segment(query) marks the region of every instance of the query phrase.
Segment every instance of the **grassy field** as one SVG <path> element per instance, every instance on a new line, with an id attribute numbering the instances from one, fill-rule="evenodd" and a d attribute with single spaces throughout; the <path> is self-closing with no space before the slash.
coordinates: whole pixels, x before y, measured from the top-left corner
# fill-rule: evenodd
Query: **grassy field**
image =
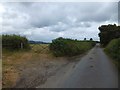
<path id="1" fill-rule="evenodd" d="M 48 44 L 39 44 L 35 45 L 31 45 L 32 49 L 31 47 L 31 50 L 24 51 L 26 50 L 12 51 L 13 52 L 6 50 L 3 49 L 2 60 L 2 62 L 3 66 L 2 64 L 3 73 L 2 71 L 3 75 L 3 87 L 11 87 L 15 85 L 15 83 L 19 77 L 20 73 L 20 70 L 19 72 L 18 67 L 23 65 L 25 63 L 30 61 L 41 60 L 44 58 L 51 58 L 53 57 L 51 53 L 49 51 Z"/>

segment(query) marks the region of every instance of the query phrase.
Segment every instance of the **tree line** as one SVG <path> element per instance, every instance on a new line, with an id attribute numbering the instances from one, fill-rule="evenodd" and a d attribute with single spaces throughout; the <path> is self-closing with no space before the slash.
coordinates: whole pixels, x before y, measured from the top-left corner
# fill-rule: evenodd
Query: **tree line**
<path id="1" fill-rule="evenodd" d="M 113 24 L 110 24 L 106 25 L 102 25 L 98 28 L 100 31 L 99 35 L 100 39 L 100 41 L 101 45 L 105 46 L 113 39 L 120 38 L 120 26 L 115 25 L 117 24 L 111 25 Z"/>

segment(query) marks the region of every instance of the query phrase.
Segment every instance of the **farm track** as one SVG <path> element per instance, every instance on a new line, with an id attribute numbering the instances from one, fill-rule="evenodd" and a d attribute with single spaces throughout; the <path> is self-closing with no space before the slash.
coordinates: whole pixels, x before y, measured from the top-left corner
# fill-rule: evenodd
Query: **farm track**
<path id="1" fill-rule="evenodd" d="M 70 63 L 68 66 L 64 68 L 64 67 L 56 73 L 57 74 L 53 76 L 48 79 L 47 80 L 44 84 L 37 86 L 37 88 L 118 88 L 118 71 L 114 64 L 112 62 L 106 55 L 103 51 L 102 47 L 101 49 L 98 45 L 92 49 L 89 53 L 82 58 L 78 58 L 81 60 L 75 65 L 74 64 L 70 65 Z"/>

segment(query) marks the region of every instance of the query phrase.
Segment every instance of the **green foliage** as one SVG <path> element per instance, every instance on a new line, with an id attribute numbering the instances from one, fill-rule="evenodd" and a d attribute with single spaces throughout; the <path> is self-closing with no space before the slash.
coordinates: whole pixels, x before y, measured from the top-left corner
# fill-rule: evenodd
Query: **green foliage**
<path id="1" fill-rule="evenodd" d="M 112 25 L 108 24 L 110 25 L 103 25 L 98 28 L 100 31 L 99 35 L 100 39 L 100 43 L 104 46 L 105 46 L 113 39 L 120 38 L 120 26 L 116 26 L 116 24 Z"/>
<path id="2" fill-rule="evenodd" d="M 120 71 L 120 38 L 118 39 L 114 39 L 109 43 L 105 49 L 105 52 L 109 54 L 108 55 L 112 57 L 115 61 L 115 62 L 118 66 L 118 67 Z"/>
<path id="3" fill-rule="evenodd" d="M 2 47 L 6 49 L 12 50 L 16 50 L 21 49 L 21 44 L 22 42 L 23 49 L 29 49 L 30 47 L 27 39 L 25 38 L 27 37 L 23 37 L 18 35 L 2 35 Z"/>
<path id="4" fill-rule="evenodd" d="M 83 39 L 86 40 L 86 38 Z"/>
<path id="5" fill-rule="evenodd" d="M 91 41 L 81 41 L 69 39 L 66 39 L 61 37 L 59 38 L 58 38 L 52 41 L 52 42 L 49 46 L 50 50 L 52 51 L 55 56 L 70 56 L 77 55 L 83 53 L 92 48 L 95 44 L 95 42 Z"/>
<path id="6" fill-rule="evenodd" d="M 105 51 L 109 53 L 109 55 L 116 59 L 116 60 L 120 60 L 120 38 L 118 39 L 114 39 L 109 43 L 105 49 Z"/>
<path id="7" fill-rule="evenodd" d="M 90 37 L 90 41 L 93 41 L 92 37 L 91 39 Z"/>

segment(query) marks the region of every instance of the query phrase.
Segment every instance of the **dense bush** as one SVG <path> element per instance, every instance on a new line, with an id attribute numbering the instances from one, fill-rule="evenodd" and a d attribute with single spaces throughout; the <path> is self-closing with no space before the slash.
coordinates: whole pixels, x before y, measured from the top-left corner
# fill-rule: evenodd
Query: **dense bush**
<path id="1" fill-rule="evenodd" d="M 17 50 L 23 48 L 24 49 L 29 49 L 30 47 L 27 39 L 25 38 L 27 37 L 23 37 L 18 35 L 2 35 L 2 47 L 6 49 Z M 22 44 L 21 45 L 21 43 L 22 43 Z M 22 47 L 22 46 L 23 46 L 24 47 Z"/>
<path id="2" fill-rule="evenodd" d="M 120 26 L 115 25 L 117 24 L 112 25 L 110 24 L 108 25 L 103 25 L 98 28 L 100 31 L 99 35 L 100 39 L 100 41 L 101 45 L 105 46 L 113 39 L 120 38 Z"/>
<path id="3" fill-rule="evenodd" d="M 118 39 L 114 39 L 109 43 L 105 49 L 106 52 L 110 54 L 109 55 L 116 59 L 116 60 L 120 60 L 120 38 Z"/>
<path id="4" fill-rule="evenodd" d="M 71 56 L 80 54 L 92 48 L 95 44 L 95 42 L 91 41 L 81 41 L 69 39 L 66 39 L 61 37 L 59 38 L 58 38 L 52 41 L 52 42 L 49 46 L 50 50 L 52 51 L 55 56 Z"/>

